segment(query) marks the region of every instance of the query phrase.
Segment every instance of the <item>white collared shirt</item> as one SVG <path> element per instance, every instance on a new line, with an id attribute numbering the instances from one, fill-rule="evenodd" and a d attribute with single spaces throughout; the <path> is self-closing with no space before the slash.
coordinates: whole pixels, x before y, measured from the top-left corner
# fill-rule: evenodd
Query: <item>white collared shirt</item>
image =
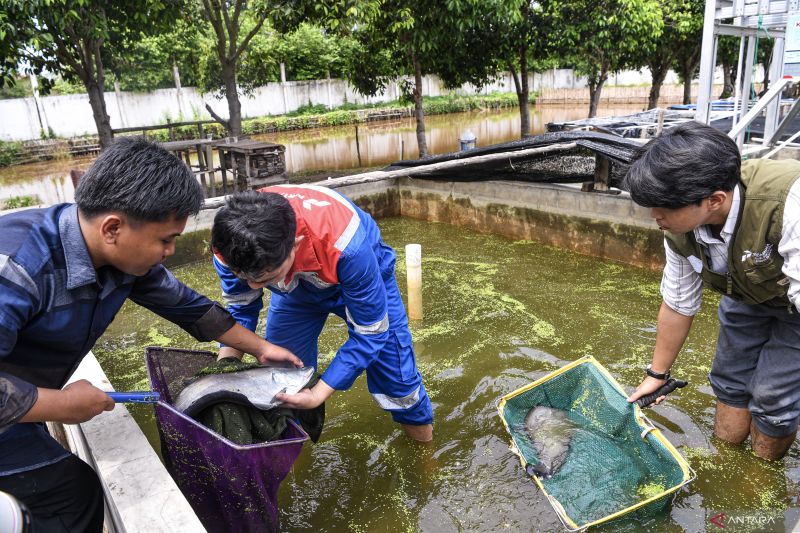
<path id="1" fill-rule="evenodd" d="M 700 274 L 703 265 L 701 258 L 685 258 L 672 250 L 665 240 L 666 262 L 663 273 L 661 285 L 661 292 L 664 302 L 672 309 L 685 316 L 695 316 L 701 305 L 703 284 Z M 788 298 L 797 308 L 800 295 L 800 179 L 791 186 L 785 205 L 781 239 L 777 251 L 784 258 L 783 272 L 789 279 Z M 705 247 L 713 271 L 722 274 L 728 273 L 728 249 L 738 217 L 740 201 L 740 193 L 738 185 L 734 192 L 730 211 L 718 239 L 714 237 L 709 227 L 705 225 L 694 229 L 694 237 L 700 245 Z"/>

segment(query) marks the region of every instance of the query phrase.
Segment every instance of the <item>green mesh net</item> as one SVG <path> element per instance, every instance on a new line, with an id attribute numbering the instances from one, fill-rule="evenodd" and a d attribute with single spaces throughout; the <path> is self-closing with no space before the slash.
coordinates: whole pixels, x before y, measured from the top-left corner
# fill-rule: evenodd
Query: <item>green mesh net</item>
<path id="1" fill-rule="evenodd" d="M 632 404 L 628 403 L 622 389 L 597 361 L 590 357 L 586 357 L 504 397 L 499 402 L 500 415 L 513 440 L 513 447 L 530 473 L 540 461 L 533 438 L 537 438 L 541 450 L 542 435 L 530 432 L 525 422 L 528 413 L 538 405 L 564 411 L 567 423 L 573 427 L 568 437 L 568 451 L 550 478 L 536 477 L 537 482 L 547 495 L 567 528 L 578 529 L 608 521 L 634 510 L 664 508 L 671 500 L 671 495 L 692 478 L 691 470 L 683 458 Z"/>

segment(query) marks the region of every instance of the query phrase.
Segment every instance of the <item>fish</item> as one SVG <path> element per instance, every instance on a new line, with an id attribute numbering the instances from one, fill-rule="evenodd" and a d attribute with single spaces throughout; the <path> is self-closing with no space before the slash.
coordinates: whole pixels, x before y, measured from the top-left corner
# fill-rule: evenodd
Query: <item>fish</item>
<path id="1" fill-rule="evenodd" d="M 535 475 L 541 478 L 550 479 L 559 470 L 567 458 L 572 438 L 576 430 L 576 425 L 568 419 L 566 411 L 544 406 L 536 406 L 527 413 L 524 422 L 524 426 L 532 443 L 538 459 L 538 464 L 528 464 L 526 470 L 529 475 Z"/>
<path id="2" fill-rule="evenodd" d="M 201 411 L 207 406 L 224 401 L 250 405 L 262 410 L 271 409 L 281 404 L 274 397 L 279 393 L 296 394 L 307 384 L 314 374 L 314 367 L 294 368 L 264 366 L 245 370 L 206 375 L 197 379 L 188 385 L 179 393 L 173 406 L 188 416 L 193 416 Z"/>

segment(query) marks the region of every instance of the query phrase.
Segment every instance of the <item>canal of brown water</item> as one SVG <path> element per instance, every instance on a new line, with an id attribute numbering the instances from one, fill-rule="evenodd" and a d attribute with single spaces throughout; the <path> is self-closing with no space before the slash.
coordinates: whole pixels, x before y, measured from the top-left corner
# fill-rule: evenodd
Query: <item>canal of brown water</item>
<path id="1" fill-rule="evenodd" d="M 411 242 L 422 244 L 424 319 L 411 325 L 419 365 L 435 411 L 435 440 L 428 446 L 411 443 L 373 402 L 362 376 L 350 391 L 335 394 L 328 404 L 324 433 L 318 444 L 307 443 L 280 491 L 282 529 L 290 531 L 560 531 L 560 524 L 548 503 L 509 450 L 509 438 L 496 412 L 496 399 L 588 353 L 594 356 L 628 389 L 639 383 L 654 344 L 656 315 L 660 302 L 658 273 L 599 260 L 528 241 L 515 241 L 441 224 L 396 218 L 379 220 L 385 240 L 398 251 L 397 276 L 405 299 L 404 245 Z M 691 383 L 649 414 L 696 471 L 698 479 L 679 492 L 668 512 L 639 521 L 626 521 L 604 529 L 608 531 L 717 531 L 709 520 L 722 512 L 729 517 L 761 519 L 773 531 L 785 531 L 797 518 L 800 472 L 800 453 L 795 446 L 783 462 L 769 464 L 753 456 L 748 449 L 724 445 L 712 439 L 714 399 L 706 378 L 715 347 L 717 298 L 709 292 L 673 373 Z M 179 328 L 130 303 L 123 308 L 94 351 L 118 391 L 148 388 L 142 349 L 149 345 L 216 350 L 212 343 L 198 343 Z M 219 300 L 222 294 L 209 257 L 175 269 L 176 275 L 190 286 Z M 320 366 L 324 369 L 346 337 L 345 323 L 332 316 L 320 340 Z M 139 405 L 132 410 L 156 449 L 158 440 L 150 408 Z M 752 528 L 727 527 L 731 531 L 757 531 Z"/>
<path id="2" fill-rule="evenodd" d="M 340 172 L 351 169 L 353 174 L 360 168 L 384 166 L 403 157 L 413 159 L 418 157 L 414 118 L 359 124 L 358 144 L 354 125 L 260 135 L 255 138 L 286 145 L 286 167 L 289 174 L 318 174 L 327 170 Z M 506 109 L 469 112 L 426 117 L 426 133 L 430 154 L 439 154 L 459 150 L 458 138 L 468 129 L 476 135 L 479 147 L 518 139 L 520 134 L 519 108 Z M 7 199 L 20 196 L 36 196 L 45 205 L 73 201 L 74 188 L 69 176 L 70 169 L 86 170 L 94 157 L 62 159 L 12 167 L 0 168 L 0 203 Z M 531 133 L 543 133 L 547 123 L 582 118 L 586 116 L 586 106 L 531 106 Z M 628 106 L 600 107 L 599 116 L 627 114 L 641 110 L 641 106 Z M 222 180 L 217 173 L 217 181 Z"/>

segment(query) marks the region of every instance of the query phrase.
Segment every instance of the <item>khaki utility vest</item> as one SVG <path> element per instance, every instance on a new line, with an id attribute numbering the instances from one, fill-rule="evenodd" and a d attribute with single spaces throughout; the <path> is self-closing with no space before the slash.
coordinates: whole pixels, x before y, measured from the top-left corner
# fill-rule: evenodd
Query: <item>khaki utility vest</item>
<path id="1" fill-rule="evenodd" d="M 707 286 L 716 291 L 748 304 L 763 304 L 776 307 L 791 307 L 787 295 L 789 280 L 782 272 L 783 258 L 777 253 L 782 231 L 784 207 L 789 190 L 800 175 L 800 161 L 790 160 L 776 161 L 759 159 L 742 162 L 739 211 L 735 229 L 728 247 L 728 274 L 720 274 L 712 271 L 707 249 L 696 241 L 693 231 L 678 235 L 664 233 L 668 244 L 673 251 L 686 258 L 697 257 L 702 263 L 701 278 Z"/>

